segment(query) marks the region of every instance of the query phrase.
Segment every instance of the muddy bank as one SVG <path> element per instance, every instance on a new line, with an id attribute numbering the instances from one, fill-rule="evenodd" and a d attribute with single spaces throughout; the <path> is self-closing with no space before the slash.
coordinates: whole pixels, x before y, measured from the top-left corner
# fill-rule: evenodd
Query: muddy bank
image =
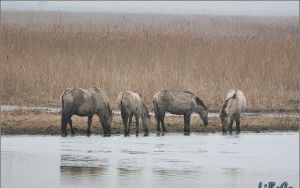
<path id="1" fill-rule="evenodd" d="M 46 112 L 33 112 L 12 111 L 8 112 L 1 112 L 1 134 L 6 134 L 10 135 L 19 134 L 27 134 L 31 135 L 40 134 L 44 135 L 51 134 L 55 135 L 60 133 L 60 115 Z M 267 131 L 299 131 L 299 116 L 279 116 L 275 117 L 263 116 L 253 116 L 244 114 L 241 119 L 241 130 L 244 131 L 256 132 Z M 192 116 L 191 121 L 191 132 L 219 132 L 221 131 L 219 118 L 214 116 L 209 118 L 209 124 L 206 128 L 198 116 Z M 170 116 L 165 118 L 165 125 L 168 132 L 183 132 L 183 118 L 180 116 Z M 85 134 L 87 126 L 87 118 L 73 116 L 73 126 L 77 135 Z M 112 134 L 123 134 L 123 128 L 121 118 L 119 114 L 115 114 L 113 117 Z M 93 134 L 100 134 L 101 130 L 98 117 L 94 116 L 91 130 Z M 155 132 L 156 128 L 154 117 L 151 115 L 151 123 L 149 127 L 150 132 Z M 131 134 L 135 133 L 135 120 L 131 127 Z M 142 126 L 140 126 L 140 133 L 142 133 Z"/>

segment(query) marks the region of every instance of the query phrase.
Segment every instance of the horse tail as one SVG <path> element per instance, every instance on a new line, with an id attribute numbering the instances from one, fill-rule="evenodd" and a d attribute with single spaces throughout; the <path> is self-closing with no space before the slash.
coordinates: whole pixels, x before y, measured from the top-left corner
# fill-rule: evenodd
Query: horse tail
<path id="1" fill-rule="evenodd" d="M 113 115 L 112 110 L 108 101 L 107 100 L 106 105 L 107 111 L 109 116 L 112 116 Z"/>
<path id="2" fill-rule="evenodd" d="M 153 108 L 155 117 L 157 117 L 159 110 L 158 104 L 157 103 L 155 99 L 153 101 Z"/>
<path id="3" fill-rule="evenodd" d="M 220 114 L 222 115 L 226 115 L 227 113 L 226 114 L 226 109 L 230 104 L 231 100 L 237 97 L 237 91 L 235 88 L 235 92 L 231 95 L 233 96 L 230 96 L 226 99 L 224 103 Z"/>
<path id="4" fill-rule="evenodd" d="M 120 100 L 120 107 L 121 113 L 126 114 L 126 112 L 123 102 L 124 97 L 125 93 L 126 92 L 123 92 Z"/>
<path id="5" fill-rule="evenodd" d="M 234 99 L 232 98 L 236 98 L 238 90 L 237 92 L 237 89 L 235 89 L 235 92 L 231 98 Z"/>
<path id="6" fill-rule="evenodd" d="M 72 113 L 75 107 L 74 105 L 75 105 L 74 97 L 73 96 L 72 91 L 67 89 L 67 90 L 64 91 L 61 96 L 62 114 L 68 115 L 66 114 Z"/>
<path id="7" fill-rule="evenodd" d="M 69 93 L 69 90 L 65 90 L 61 95 L 60 97 L 61 103 L 61 133 L 62 135 L 66 135 L 67 133 L 66 134 L 67 123 L 69 122 L 71 107 L 69 103 L 71 102 L 69 101 L 65 101 L 68 97 L 72 97 L 71 93 Z"/>

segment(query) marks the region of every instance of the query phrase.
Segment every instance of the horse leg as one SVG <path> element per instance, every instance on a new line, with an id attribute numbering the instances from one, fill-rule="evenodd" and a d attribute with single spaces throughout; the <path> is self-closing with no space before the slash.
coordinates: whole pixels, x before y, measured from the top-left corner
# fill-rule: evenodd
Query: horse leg
<path id="1" fill-rule="evenodd" d="M 191 114 L 184 114 L 184 135 L 190 135 L 190 120 Z"/>
<path id="2" fill-rule="evenodd" d="M 127 129 L 128 131 L 127 127 L 128 117 L 129 119 L 128 114 L 127 112 L 123 112 L 122 110 L 121 115 L 123 121 L 124 131 L 124 135 L 126 138 L 127 134 Z"/>
<path id="3" fill-rule="evenodd" d="M 160 124 L 160 114 L 159 113 L 155 113 L 155 117 L 157 122 L 156 126 L 157 124 L 157 130 L 156 128 L 157 132 L 158 137 L 159 136 L 161 131 Z"/>
<path id="4" fill-rule="evenodd" d="M 167 133 L 166 129 L 164 125 L 165 113 L 161 115 L 161 121 L 162 131 L 163 133 Z"/>
<path id="5" fill-rule="evenodd" d="M 240 116 L 236 117 L 235 122 L 236 120 L 236 133 L 239 134 L 240 132 L 240 117 L 238 117 Z"/>
<path id="6" fill-rule="evenodd" d="M 72 119 L 70 117 L 68 122 L 71 130 L 71 135 L 74 136 L 75 134 L 75 132 L 72 125 Z"/>
<path id="7" fill-rule="evenodd" d="M 61 118 L 61 136 L 66 137 L 67 135 L 67 127 L 68 119 L 65 114 L 62 113 Z"/>
<path id="8" fill-rule="evenodd" d="M 144 132 L 144 136 L 149 136 L 149 133 L 147 125 L 145 122 L 145 120 L 146 122 L 145 117 L 142 116 L 142 125 Z"/>
<path id="9" fill-rule="evenodd" d="M 139 116 L 137 115 L 135 115 L 136 123 L 136 136 L 138 136 L 139 132 Z"/>
<path id="10" fill-rule="evenodd" d="M 128 137 L 130 134 L 131 127 L 130 129 L 132 122 L 133 114 L 132 112 L 129 116 L 129 120 L 128 124 L 127 133 Z"/>
<path id="11" fill-rule="evenodd" d="M 232 126 L 234 121 L 234 117 L 232 116 L 230 119 L 229 129 L 229 133 L 232 134 Z"/>
<path id="12" fill-rule="evenodd" d="M 88 123 L 87 132 L 87 136 L 90 136 L 91 132 L 90 131 L 92 121 L 92 117 L 94 116 L 88 116 Z"/>

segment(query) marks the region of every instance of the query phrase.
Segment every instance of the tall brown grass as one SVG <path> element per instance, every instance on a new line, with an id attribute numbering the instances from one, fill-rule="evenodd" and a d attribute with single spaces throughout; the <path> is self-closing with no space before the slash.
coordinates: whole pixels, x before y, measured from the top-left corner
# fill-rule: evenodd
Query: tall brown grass
<path id="1" fill-rule="evenodd" d="M 287 18 L 220 16 L 194 16 L 117 14 L 99 13 L 31 12 L 1 12 L 1 19 L 2 73 L 3 89 L 1 96 L 2 103 L 8 103 L 32 105 L 59 105 L 59 96 L 65 88 L 73 86 L 84 87 L 99 86 L 105 90 L 113 103 L 120 91 L 129 89 L 139 92 L 143 95 L 148 105 L 152 106 L 151 102 L 153 94 L 162 89 L 171 89 L 176 91 L 189 90 L 200 96 L 210 108 L 215 110 L 220 108 L 228 89 L 237 88 L 243 90 L 248 100 L 248 109 L 296 109 L 299 101 L 298 69 L 299 71 L 297 48 L 298 18 Z"/>

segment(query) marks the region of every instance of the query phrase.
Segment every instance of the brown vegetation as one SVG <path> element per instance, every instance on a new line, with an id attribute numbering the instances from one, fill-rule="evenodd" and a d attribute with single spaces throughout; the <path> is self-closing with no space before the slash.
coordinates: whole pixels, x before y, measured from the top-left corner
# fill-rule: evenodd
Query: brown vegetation
<path id="1" fill-rule="evenodd" d="M 76 13 L 51 12 L 1 12 L 1 44 L 3 52 L 1 57 L 3 88 L 1 99 L 4 103 L 59 106 L 59 96 L 66 87 L 77 86 L 85 88 L 97 86 L 105 90 L 116 108 L 116 99 L 119 92 L 128 89 L 141 93 L 150 107 L 153 94 L 161 89 L 169 89 L 177 91 L 189 90 L 200 96 L 210 109 L 220 109 L 222 103 L 228 90 L 235 88 L 241 89 L 246 95 L 248 109 L 278 109 L 295 110 L 299 102 L 298 97 L 299 92 L 298 73 L 299 68 L 297 50 L 298 22 L 297 18 L 242 17 L 217 16 L 136 15 L 132 14 Z"/>

